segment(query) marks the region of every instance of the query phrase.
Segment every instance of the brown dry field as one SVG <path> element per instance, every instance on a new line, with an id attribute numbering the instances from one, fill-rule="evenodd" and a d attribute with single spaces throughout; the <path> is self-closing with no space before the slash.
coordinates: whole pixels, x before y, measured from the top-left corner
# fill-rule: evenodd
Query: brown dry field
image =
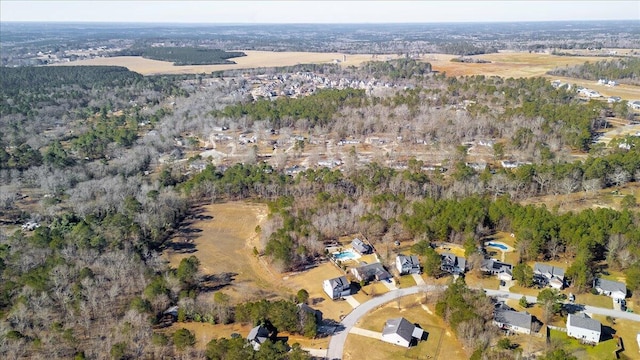
<path id="1" fill-rule="evenodd" d="M 272 296 L 277 294 L 284 294 L 289 291 L 283 286 L 281 276 L 261 259 L 257 259 L 252 252 L 254 246 L 260 247 L 255 228 L 265 220 L 267 215 L 267 206 L 262 204 L 239 202 L 231 202 L 219 204 L 204 205 L 198 215 L 200 218 L 183 227 L 182 231 L 175 236 L 163 255 L 169 262 L 170 266 L 176 268 L 182 259 L 194 255 L 200 260 L 200 272 L 204 275 L 219 275 L 225 273 L 235 274 L 229 286 L 224 287 L 220 290 L 239 301 Z M 186 246 L 193 250 L 184 251 L 176 250 L 176 246 Z M 190 235 L 193 239 L 187 240 Z"/>
<path id="2" fill-rule="evenodd" d="M 557 206 L 560 213 L 571 211 L 577 212 L 591 208 L 610 208 L 616 210 L 621 210 L 620 204 L 623 197 L 630 194 L 635 196 L 637 200 L 640 199 L 640 184 L 634 183 L 629 183 L 618 188 L 612 188 L 602 189 L 596 192 L 591 193 L 587 193 L 583 191 L 566 195 L 563 194 L 534 197 L 521 201 L 522 205 L 532 204 L 539 205 L 545 205 L 548 209 L 552 209 Z M 617 190 L 618 194 L 612 193 Z"/>
<path id="3" fill-rule="evenodd" d="M 367 354 L 367 360 L 386 359 L 445 359 L 452 360 L 468 358 L 460 343 L 444 321 L 433 313 L 434 304 L 423 305 L 424 296 L 419 295 L 405 297 L 400 299 L 400 311 L 397 301 L 392 301 L 369 313 L 357 323 L 356 327 L 374 331 L 381 332 L 386 319 L 402 316 L 413 323 L 418 323 L 429 335 L 426 341 L 419 342 L 417 346 L 408 349 L 363 336 L 352 334 L 348 336 L 343 354 L 345 360 L 355 359 L 362 359 L 362 354 Z"/>
<path id="4" fill-rule="evenodd" d="M 318 63 L 330 63 L 339 58 L 341 65 L 346 66 L 358 65 L 363 62 L 372 60 L 372 54 L 360 54 L 346 55 L 347 59 L 343 62 L 343 53 L 293 52 L 278 52 L 241 50 L 248 56 L 230 59 L 236 62 L 236 64 L 175 66 L 170 62 L 154 60 L 133 56 L 125 56 L 105 58 L 97 58 L 64 63 L 53 64 L 57 66 L 94 65 L 124 66 L 143 75 L 166 74 L 184 74 L 207 73 L 224 70 L 257 68 L 262 67 L 271 67 L 290 66 L 299 64 Z M 396 58 L 398 55 L 379 55 L 378 59 Z"/>
<path id="5" fill-rule="evenodd" d="M 457 56 L 441 54 L 428 54 L 421 59 L 430 62 L 435 70 L 443 72 L 450 76 L 477 75 L 508 77 L 526 77 L 543 76 L 548 71 L 557 67 L 579 65 L 587 61 L 592 62 L 600 61 L 612 58 L 599 57 L 577 56 L 557 56 L 548 54 L 521 52 L 501 52 L 497 53 L 473 56 L 475 58 L 492 61 L 489 63 L 479 64 L 450 62 L 450 60 Z"/>
<path id="6" fill-rule="evenodd" d="M 202 350 L 206 349 L 206 345 L 213 339 L 225 338 L 229 339 L 233 333 L 237 333 L 246 338 L 252 326 L 248 324 L 244 324 L 234 323 L 225 325 L 221 324 L 212 325 L 208 323 L 186 322 L 182 323 L 178 322 L 173 324 L 169 327 L 160 331 L 169 335 L 182 328 L 187 329 L 195 334 L 196 340 L 195 348 Z M 329 341 L 329 337 L 314 339 L 305 338 L 299 335 L 295 335 L 284 332 L 279 332 L 277 337 L 288 337 L 287 343 L 291 346 L 296 343 L 300 344 L 303 348 L 322 349 L 326 349 Z"/>

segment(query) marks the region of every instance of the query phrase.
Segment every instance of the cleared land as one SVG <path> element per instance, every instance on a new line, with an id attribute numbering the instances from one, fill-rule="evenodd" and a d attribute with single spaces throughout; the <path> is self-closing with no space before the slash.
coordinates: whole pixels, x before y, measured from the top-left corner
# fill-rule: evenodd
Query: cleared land
<path id="1" fill-rule="evenodd" d="M 272 296 L 274 291 L 282 290 L 281 277 L 264 262 L 252 253 L 253 246 L 258 246 L 258 237 L 254 229 L 267 217 L 267 207 L 263 204 L 235 202 L 202 206 L 192 218 L 171 241 L 164 254 L 172 267 L 177 267 L 182 259 L 194 255 L 200 260 L 200 272 L 206 277 L 213 277 L 212 284 L 215 289 L 219 288 L 234 299 L 241 300 L 257 299 Z"/>
<path id="2" fill-rule="evenodd" d="M 419 342 L 417 346 L 408 349 L 390 344 L 382 341 L 353 334 L 349 335 L 346 342 L 343 359 L 361 359 L 363 354 L 367 354 L 366 359 L 445 359 L 452 360 L 468 358 L 460 343 L 444 321 L 433 313 L 433 304 L 422 305 L 420 301 L 425 296 L 409 296 L 393 301 L 370 313 L 358 322 L 355 326 L 372 331 L 381 332 L 386 320 L 401 316 L 413 323 L 418 323 L 428 334 L 427 340 Z"/>
<path id="3" fill-rule="evenodd" d="M 147 59 L 136 56 L 126 56 L 103 58 L 98 58 L 55 64 L 56 66 L 96 65 L 123 66 L 142 75 L 165 74 L 186 74 L 207 73 L 224 70 L 257 68 L 262 67 L 271 67 L 290 66 L 299 64 L 318 63 L 330 63 L 338 59 L 342 66 L 356 66 L 363 62 L 373 60 L 373 56 L 369 54 L 360 54 L 346 55 L 346 62 L 342 53 L 292 52 L 276 52 L 241 50 L 248 56 L 229 59 L 236 62 L 236 64 L 210 65 L 196 65 L 176 66 L 170 62 Z M 379 55 L 376 59 L 383 60 L 397 58 L 397 55 Z"/>

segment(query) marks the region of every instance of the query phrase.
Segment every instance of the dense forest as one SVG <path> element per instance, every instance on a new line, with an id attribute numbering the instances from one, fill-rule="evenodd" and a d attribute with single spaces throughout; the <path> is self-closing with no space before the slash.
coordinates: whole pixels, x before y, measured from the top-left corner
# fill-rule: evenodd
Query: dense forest
<path id="1" fill-rule="evenodd" d="M 174 63 L 174 65 L 203 65 L 226 64 L 235 64 L 235 62 L 227 59 L 246 56 L 244 52 L 228 52 L 218 49 L 197 48 L 189 47 L 146 47 L 144 48 L 134 48 L 120 51 L 115 54 L 117 56 L 140 56 L 154 60 L 167 61 Z"/>
<path id="2" fill-rule="evenodd" d="M 590 80 L 598 80 L 602 79 L 615 81 L 621 83 L 636 85 L 640 85 L 640 59 L 633 57 L 626 57 L 624 58 L 599 61 L 594 63 L 586 62 L 585 64 L 562 68 L 556 68 L 548 73 L 552 75 L 580 78 Z"/>

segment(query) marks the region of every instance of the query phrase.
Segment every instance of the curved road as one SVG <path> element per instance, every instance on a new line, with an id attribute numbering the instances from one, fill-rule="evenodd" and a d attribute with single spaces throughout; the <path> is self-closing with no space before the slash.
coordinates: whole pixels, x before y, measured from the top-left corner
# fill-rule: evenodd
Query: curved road
<path id="1" fill-rule="evenodd" d="M 335 333 L 330 340 L 327 351 L 327 359 L 333 360 L 338 359 L 342 359 L 344 344 L 349 333 L 357 321 L 363 316 L 372 310 L 376 308 L 400 297 L 416 294 L 425 291 L 435 290 L 437 286 L 415 286 L 408 288 L 394 290 L 372 299 L 353 309 L 340 323 L 345 328 Z M 637 314 L 590 306 L 584 306 L 584 311 L 588 313 L 603 315 L 640 322 L 640 315 Z M 518 300 L 524 295 L 511 292 L 487 289 L 484 289 L 487 295 L 500 298 L 506 298 Z M 531 303 L 536 303 L 536 297 L 531 296 L 527 296 L 527 300 Z"/>

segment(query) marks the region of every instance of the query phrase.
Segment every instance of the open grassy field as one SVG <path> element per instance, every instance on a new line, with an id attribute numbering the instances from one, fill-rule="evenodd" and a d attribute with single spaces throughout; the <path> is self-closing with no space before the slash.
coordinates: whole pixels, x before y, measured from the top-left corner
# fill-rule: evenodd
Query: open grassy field
<path id="1" fill-rule="evenodd" d="M 604 325 L 613 328 L 615 331 L 615 335 L 622 338 L 625 350 L 620 353 L 622 359 L 640 359 L 640 349 L 636 340 L 636 334 L 640 333 L 640 322 L 632 321 L 631 320 L 615 319 L 613 325 L 608 321 L 605 316 L 599 315 L 593 315 L 593 318 L 599 321 Z"/>
<path id="2" fill-rule="evenodd" d="M 280 275 L 263 261 L 255 257 L 252 252 L 253 247 L 258 245 L 258 237 L 254 229 L 267 217 L 267 207 L 263 204 L 239 202 L 203 205 L 190 222 L 186 223 L 172 239 L 164 255 L 171 267 L 177 267 L 182 259 L 194 255 L 200 260 L 200 272 L 206 276 L 212 276 L 221 281 L 216 285 L 233 299 L 239 301 L 269 297 L 287 292 Z"/>
<path id="3" fill-rule="evenodd" d="M 338 53 L 296 52 L 275 52 L 263 51 L 241 50 L 248 56 L 229 59 L 236 62 L 236 64 L 175 66 L 170 62 L 147 59 L 135 56 L 126 56 L 103 58 L 98 58 L 55 64 L 64 66 L 83 65 L 100 65 L 123 66 L 142 75 L 163 74 L 186 74 L 207 73 L 224 70 L 257 68 L 262 67 L 275 67 L 314 63 L 330 63 L 338 59 L 342 66 L 356 66 L 363 62 L 372 60 L 372 54 L 360 54 L 346 55 L 346 61 L 344 61 L 344 54 Z M 396 58 L 397 55 L 378 56 L 379 60 Z"/>
<path id="4" fill-rule="evenodd" d="M 400 299 L 400 311 L 397 301 L 393 301 L 371 312 L 357 323 L 355 326 L 380 333 L 387 319 L 401 316 L 413 323 L 418 323 L 429 334 L 426 341 L 419 342 L 417 346 L 408 349 L 390 344 L 374 339 L 352 334 L 347 339 L 343 358 L 346 360 L 350 359 L 354 360 L 362 358 L 362 354 L 367 354 L 366 359 L 446 359 L 451 360 L 468 358 L 460 343 L 444 321 L 433 313 L 433 304 L 423 306 L 420 302 L 422 296 L 409 296 Z"/>
<path id="5" fill-rule="evenodd" d="M 507 77 L 526 77 L 543 76 L 548 71 L 558 67 L 569 65 L 569 66 L 582 64 L 587 61 L 593 62 L 608 59 L 604 57 L 572 56 L 558 56 L 541 53 L 515 52 L 504 51 L 498 53 L 473 56 L 471 57 L 491 61 L 491 63 L 484 63 L 478 64 L 453 62 L 449 61 L 457 56 L 441 54 L 428 54 L 421 59 L 431 63 L 434 70 L 445 72 L 449 75 L 453 76 L 474 75 L 496 76 Z"/>

